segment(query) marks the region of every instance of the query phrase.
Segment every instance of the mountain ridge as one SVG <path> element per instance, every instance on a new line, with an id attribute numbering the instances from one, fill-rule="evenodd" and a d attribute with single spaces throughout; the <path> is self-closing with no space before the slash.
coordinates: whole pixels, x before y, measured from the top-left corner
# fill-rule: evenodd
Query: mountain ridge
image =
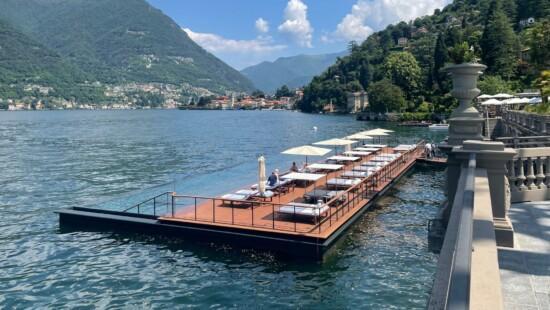
<path id="1" fill-rule="evenodd" d="M 302 54 L 277 58 L 275 61 L 264 61 L 256 65 L 250 66 L 241 70 L 241 73 L 250 79 L 258 89 L 268 93 L 274 93 L 276 89 L 284 85 L 294 88 L 300 87 L 308 83 L 315 75 L 319 74 L 335 61 L 339 57 L 345 56 L 346 52 L 338 52 L 340 53 L 318 54 L 310 55 L 306 54 Z"/>

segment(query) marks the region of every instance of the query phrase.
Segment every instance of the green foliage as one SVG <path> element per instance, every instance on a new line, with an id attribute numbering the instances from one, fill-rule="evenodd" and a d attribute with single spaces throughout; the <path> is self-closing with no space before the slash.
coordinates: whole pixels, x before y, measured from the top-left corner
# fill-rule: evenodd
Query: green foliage
<path id="1" fill-rule="evenodd" d="M 448 54 L 449 52 L 449 57 L 453 62 L 454 64 L 469 63 L 474 62 L 475 58 L 473 53 L 466 42 L 462 42 L 457 44 L 451 48 L 449 49 Z"/>
<path id="2" fill-rule="evenodd" d="M 550 20 L 544 20 L 536 23 L 526 31 L 527 44 L 529 47 L 530 56 L 532 63 L 540 69 L 550 68 Z"/>
<path id="3" fill-rule="evenodd" d="M 487 73 L 497 74 L 509 79 L 513 76 L 516 70 L 517 62 L 518 41 L 511 25 L 508 17 L 502 8 L 500 0 L 493 0 L 490 6 L 482 37 L 480 43 L 482 51 L 482 62 L 488 66 Z"/>
<path id="4" fill-rule="evenodd" d="M 289 89 L 287 85 L 283 85 L 278 89 L 276 90 L 275 97 L 278 99 L 282 97 L 291 97 L 294 95 L 292 91 Z"/>
<path id="5" fill-rule="evenodd" d="M 372 84 L 387 78 L 400 87 L 408 103 L 405 108 L 410 112 L 425 108 L 422 103 L 427 101 L 432 103 L 431 109 L 437 114 L 449 114 L 458 102 L 449 93 L 452 85 L 447 74 L 440 71 L 451 60 L 448 47 L 458 47 L 452 50 L 456 62 L 472 61 L 474 57 L 480 57 L 488 67 L 487 73 L 490 77 L 481 82 L 483 89 L 504 89 L 502 81 L 506 81 L 506 88 L 516 90 L 532 87 L 532 83 L 541 69 L 548 68 L 547 44 L 548 30 L 537 24 L 533 30 L 522 30 L 518 25 L 516 30 L 536 34 L 538 39 L 529 41 L 540 45 L 533 49 L 530 63 L 518 69 L 518 54 L 519 41 L 512 25 L 517 25 L 519 20 L 533 17 L 543 25 L 550 15 L 547 11 L 550 4 L 549 0 L 479 0 L 475 1 L 454 1 L 443 9 L 434 11 L 434 15 L 417 18 L 412 24 L 400 23 L 396 25 L 390 25 L 383 30 L 372 34 L 364 42 L 354 45 L 349 56 L 340 58 L 324 72 L 315 78 L 304 90 L 304 98 L 298 107 L 306 107 L 305 111 L 316 111 L 335 96 L 327 91 L 327 87 L 333 88 L 332 92 L 346 92 L 358 89 L 356 81 L 365 89 L 369 89 Z M 396 41 L 399 37 L 405 37 L 409 39 L 407 46 L 398 48 Z M 396 68 L 414 68 L 415 61 L 420 70 L 397 70 Z M 421 27 L 425 27 L 425 33 L 414 32 Z M 397 49 L 404 52 L 396 53 Z"/>
<path id="6" fill-rule="evenodd" d="M 256 90 L 251 93 L 252 98 L 253 97 L 258 98 L 265 98 L 265 95 L 263 91 L 259 90 Z"/>
<path id="7" fill-rule="evenodd" d="M 160 106 L 164 103 L 165 99 L 161 94 L 155 93 L 141 92 L 137 92 L 132 96 L 136 99 L 135 103 L 137 106 L 146 107 L 144 106 L 154 107 L 158 107 Z"/>
<path id="8" fill-rule="evenodd" d="M 484 75 L 478 83 L 478 87 L 481 91 L 482 94 L 491 94 L 504 93 L 508 93 L 512 92 L 512 88 L 509 82 L 505 81 L 499 76 Z"/>
<path id="9" fill-rule="evenodd" d="M 420 78 L 421 71 L 415 58 L 410 52 L 399 52 L 397 53 L 391 53 L 386 59 L 383 68 L 386 73 L 386 77 L 402 89 L 409 95 L 417 89 Z"/>
<path id="10" fill-rule="evenodd" d="M 432 113 L 426 112 L 404 112 L 406 113 L 402 113 L 399 117 L 400 121 L 416 121 L 431 120 L 432 118 Z"/>
<path id="11" fill-rule="evenodd" d="M 385 79 L 374 83 L 369 86 L 368 91 L 369 107 L 371 111 L 384 113 L 391 112 L 400 112 L 404 109 L 406 104 L 404 96 L 402 90 L 397 86 L 391 83 L 391 81 Z"/>

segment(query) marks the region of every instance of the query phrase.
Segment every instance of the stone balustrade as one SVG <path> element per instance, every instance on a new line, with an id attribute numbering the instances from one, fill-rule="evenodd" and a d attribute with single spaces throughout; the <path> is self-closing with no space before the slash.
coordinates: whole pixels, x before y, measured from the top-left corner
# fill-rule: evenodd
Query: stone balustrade
<path id="1" fill-rule="evenodd" d="M 518 111 L 510 110 L 504 112 L 502 118 L 505 123 L 505 135 L 512 135 L 515 131 L 520 136 L 525 134 L 530 135 L 544 135 L 550 132 L 550 115 L 543 115 L 522 111 Z"/>
<path id="2" fill-rule="evenodd" d="M 517 154 L 514 159 L 508 162 L 507 167 L 508 178 L 510 186 L 511 198 L 512 203 L 526 201 L 538 201 L 550 199 L 550 147 L 540 147 L 538 148 L 521 148 L 516 150 Z"/>

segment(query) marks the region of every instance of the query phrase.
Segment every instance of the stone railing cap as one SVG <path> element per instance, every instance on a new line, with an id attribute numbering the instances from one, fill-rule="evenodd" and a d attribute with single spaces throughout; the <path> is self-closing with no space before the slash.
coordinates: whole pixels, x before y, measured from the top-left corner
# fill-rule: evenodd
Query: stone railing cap
<path id="1" fill-rule="evenodd" d="M 487 141 L 467 140 L 463 142 L 463 150 L 480 151 L 504 151 L 505 147 L 503 143 L 501 142 Z"/>

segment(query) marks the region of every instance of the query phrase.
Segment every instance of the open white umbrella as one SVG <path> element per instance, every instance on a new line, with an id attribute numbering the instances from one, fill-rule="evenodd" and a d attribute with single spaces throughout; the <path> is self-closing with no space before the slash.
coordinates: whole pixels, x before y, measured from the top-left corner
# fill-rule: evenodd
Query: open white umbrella
<path id="1" fill-rule="evenodd" d="M 496 98 L 503 99 L 513 98 L 514 96 L 509 94 L 503 93 L 499 93 L 497 94 L 492 96 L 492 98 Z"/>
<path id="2" fill-rule="evenodd" d="M 533 97 L 535 98 L 531 98 L 529 101 L 530 104 L 533 104 L 542 103 L 542 98 L 538 97 Z"/>
<path id="3" fill-rule="evenodd" d="M 258 187 L 259 193 L 263 195 L 265 193 L 266 189 L 266 175 L 265 160 L 264 156 L 260 156 L 258 159 L 258 173 L 259 177 L 258 182 Z"/>
<path id="4" fill-rule="evenodd" d="M 370 139 L 373 137 L 361 133 L 358 133 L 344 137 L 344 139 L 349 140 L 363 140 Z"/>
<path id="5" fill-rule="evenodd" d="M 293 155 L 299 155 L 306 156 L 306 165 L 307 163 L 307 157 L 310 156 L 323 156 L 330 152 L 332 150 L 328 149 L 319 147 L 317 147 L 306 145 L 302 146 L 301 146 L 288 149 L 282 152 L 282 154 Z"/>
<path id="6" fill-rule="evenodd" d="M 503 103 L 502 101 L 495 99 L 491 99 L 487 100 L 481 103 L 481 105 L 485 106 L 490 105 L 502 105 Z"/>
<path id="7" fill-rule="evenodd" d="M 484 94 L 479 96 L 476 98 L 481 99 L 490 99 L 494 97 L 492 95 Z"/>
<path id="8" fill-rule="evenodd" d="M 374 129 L 361 132 L 361 134 L 372 136 L 387 136 L 389 135 L 388 132 L 392 132 L 384 129 L 378 128 L 376 129 Z"/>
<path id="9" fill-rule="evenodd" d="M 358 142 L 354 140 L 341 139 L 335 138 L 333 139 L 325 140 L 313 143 L 315 145 L 334 146 L 335 148 L 335 153 L 337 153 L 337 152 L 336 148 L 339 146 L 343 146 L 350 145 Z"/>

